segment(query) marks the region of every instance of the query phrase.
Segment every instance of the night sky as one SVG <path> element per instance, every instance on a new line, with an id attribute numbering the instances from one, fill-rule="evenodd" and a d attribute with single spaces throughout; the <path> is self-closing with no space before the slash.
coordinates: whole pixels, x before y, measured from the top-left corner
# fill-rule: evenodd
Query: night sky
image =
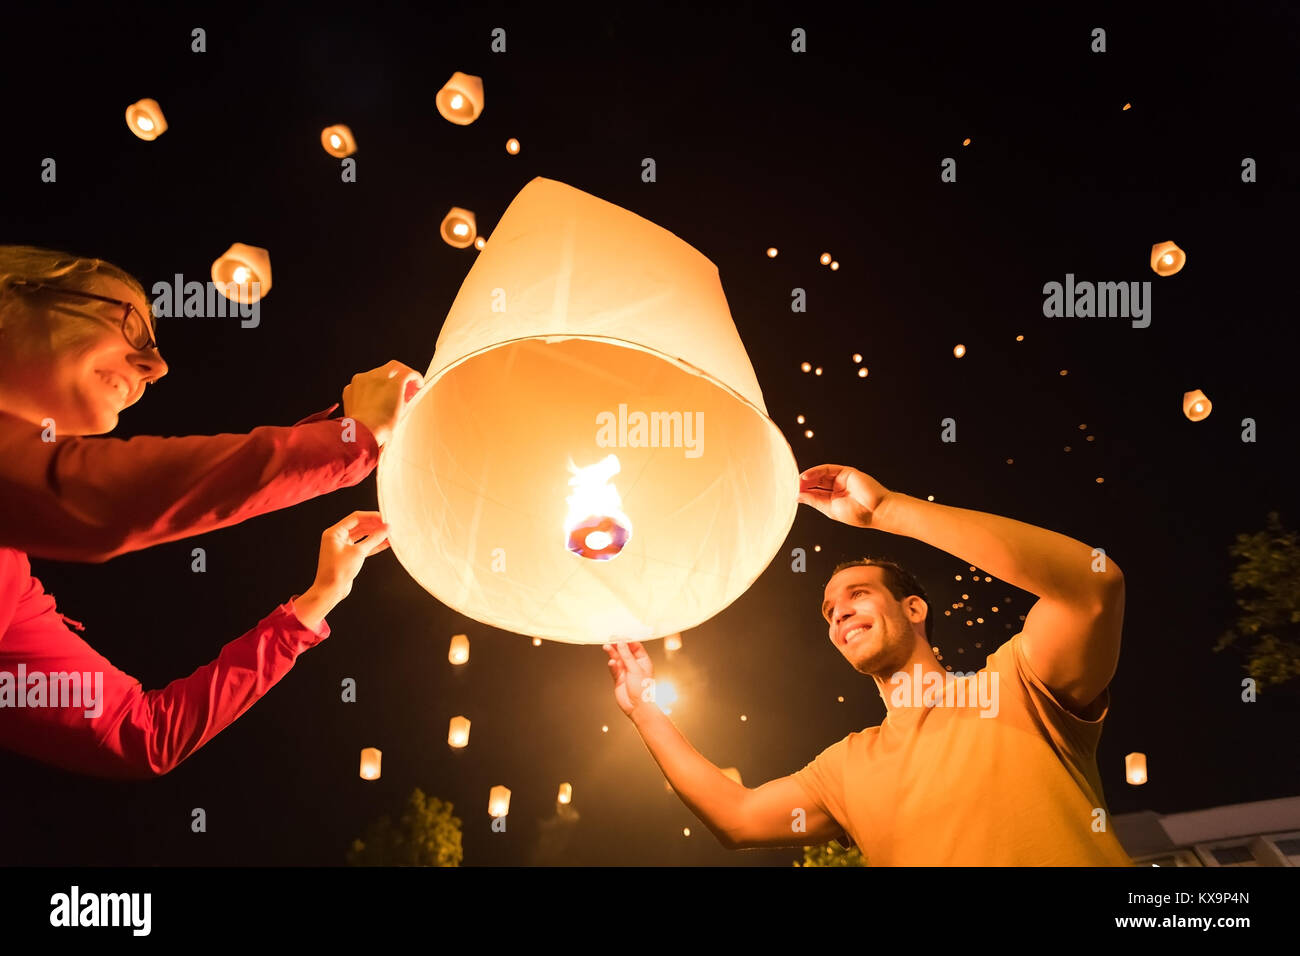
<path id="1" fill-rule="evenodd" d="M 1180 811 L 1300 793 L 1295 688 L 1240 702 L 1244 655 L 1210 650 L 1234 616 L 1229 545 L 1276 510 L 1296 528 L 1294 352 L 1297 152 L 1294 68 L 1300 13 L 1280 2 L 1204 17 L 1170 8 L 1131 14 L 852 13 L 800 4 L 758 12 L 703 12 L 688 4 L 622 13 L 357 7 L 351 18 L 230 6 L 156 16 L 44 8 L 0 32 L 0 61 L 10 134 L 0 159 L 4 243 L 35 244 L 111 260 L 151 286 L 178 273 L 206 282 L 211 261 L 235 241 L 269 248 L 275 276 L 255 330 L 234 319 L 162 319 L 158 340 L 172 371 L 123 417 L 112 437 L 230 433 L 292 423 L 337 401 L 352 375 L 396 358 L 424 373 L 444 316 L 477 253 L 444 244 L 437 229 L 449 206 L 472 208 L 484 235 L 533 176 L 563 181 L 666 227 L 713 261 L 772 416 L 804 469 L 827 461 L 858 467 L 894 491 L 1026 521 L 1107 549 L 1128 581 L 1124 643 L 1098 759 L 1111 813 Z M 168 776 L 147 782 L 100 782 L 0 753 L 0 862 L 29 864 L 336 865 L 374 817 L 396 812 L 414 786 L 455 804 L 468 865 L 678 864 L 788 866 L 798 850 L 726 852 L 672 793 L 615 699 L 601 648 L 532 643 L 454 613 L 418 586 L 389 551 L 368 560 L 350 596 L 327 618 L 333 633 L 247 714 Z M 829 744 L 884 717 L 879 692 L 832 648 L 818 610 L 831 568 L 866 554 L 898 559 L 929 588 L 943 662 L 972 670 L 1013 633 L 1035 598 L 1002 582 L 970 584 L 967 563 L 917 541 L 837 524 L 804 505 L 784 546 L 745 596 L 693 631 L 669 666 L 655 641 L 656 676 L 674 678 L 682 695 L 672 718 L 699 752 L 753 786 L 796 771 Z M 377 507 L 374 474 L 360 485 L 240 525 L 91 566 L 32 559 L 33 570 L 92 645 L 151 689 L 188 674 L 313 580 L 321 531 L 353 510 Z M 1044 318 L 1043 283 L 1076 280 L 1152 282 L 1151 326 L 1116 318 Z M 465 128 L 439 117 L 433 96 L 456 69 L 484 77 L 485 112 Z M 345 185 L 318 137 L 330 123 L 347 123 L 358 138 L 357 183 Z M 143 96 L 159 100 L 170 129 L 152 144 L 130 135 L 123 110 Z M 1168 239 L 1188 253 L 1183 271 L 1161 279 L 1148 266 L 1151 245 Z M 487 791 L 497 783 L 513 790 L 507 834 L 491 833 Z M 1195 424 L 1181 414 L 1182 393 L 1200 388 L 1214 403 L 1211 417 Z M 1124 754 L 1147 752 L 1151 782 L 1137 789 L 1124 783 Z M 383 750 L 382 779 L 360 780 L 357 754 L 368 745 Z M 470 747 L 448 749 L 448 718 L 472 718 Z M 576 824 L 554 819 L 560 782 L 573 783 Z M 448 639 L 461 631 L 472 639 L 468 666 L 447 663 Z M 986 623 L 941 615 L 966 592 Z M 191 28 L 206 28 L 208 53 L 191 53 Z M 207 810 L 208 833 L 190 832 L 191 808 Z M 40 182 L 42 158 L 57 159 L 58 183 Z M 193 547 L 207 549 L 207 574 L 189 570 Z M 790 52 L 792 28 L 807 30 L 808 53 Z M 507 30 L 507 53 L 489 51 L 491 29 Z M 808 313 L 790 312 L 792 288 L 806 289 Z M 939 441 L 943 418 L 957 419 L 958 442 Z M 1107 30 L 1107 53 L 1090 52 L 1092 28 Z M 1241 182 L 1242 158 L 1257 160 L 1258 183 Z M 358 702 L 339 701 L 343 678 L 357 680 Z M 793 548 L 809 550 L 807 573 L 791 571 Z M 943 158 L 957 159 L 957 182 L 939 181 Z M 1258 441 L 1240 441 L 1244 417 L 1256 419 Z M 656 159 L 657 182 L 641 181 L 642 158 Z"/>

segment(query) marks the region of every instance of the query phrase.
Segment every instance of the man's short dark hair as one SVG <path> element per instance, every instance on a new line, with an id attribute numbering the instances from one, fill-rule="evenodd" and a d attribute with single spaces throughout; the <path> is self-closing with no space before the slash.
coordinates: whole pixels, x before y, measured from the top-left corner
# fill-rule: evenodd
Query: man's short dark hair
<path id="1" fill-rule="evenodd" d="M 842 562 L 837 565 L 832 572 L 831 579 L 842 570 L 860 566 L 881 568 L 885 586 L 892 596 L 900 602 L 910 595 L 918 595 L 927 604 L 927 612 L 925 620 L 925 632 L 927 640 L 933 647 L 933 630 L 934 608 L 924 589 L 913 575 L 898 564 L 888 559 L 864 558 Z"/>

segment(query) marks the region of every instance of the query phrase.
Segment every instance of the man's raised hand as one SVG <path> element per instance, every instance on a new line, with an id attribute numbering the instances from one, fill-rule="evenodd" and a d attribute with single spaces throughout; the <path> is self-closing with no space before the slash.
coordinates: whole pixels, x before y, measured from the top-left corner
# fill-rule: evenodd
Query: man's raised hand
<path id="1" fill-rule="evenodd" d="M 653 665 L 642 644 L 634 641 L 629 643 L 606 644 L 602 645 L 609 655 L 608 665 L 614 684 L 616 702 L 625 715 L 632 717 L 637 710 L 647 705 L 654 706 L 654 690 Z"/>
<path id="2" fill-rule="evenodd" d="M 833 519 L 852 526 L 865 528 L 871 527 L 874 513 L 889 493 L 888 489 L 866 474 L 851 467 L 834 464 L 823 464 L 801 473 L 798 501 L 811 506 Z"/>

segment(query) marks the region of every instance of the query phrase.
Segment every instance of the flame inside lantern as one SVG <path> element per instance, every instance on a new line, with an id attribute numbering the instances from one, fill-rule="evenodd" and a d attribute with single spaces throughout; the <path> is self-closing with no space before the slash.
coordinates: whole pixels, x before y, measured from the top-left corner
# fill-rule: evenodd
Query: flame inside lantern
<path id="1" fill-rule="evenodd" d="M 596 464 L 580 469 L 570 459 L 567 466 L 574 476 L 568 482 L 576 490 L 567 498 L 568 508 L 564 528 L 568 550 L 582 557 L 603 561 L 612 559 L 622 551 L 632 533 L 631 521 L 621 510 L 621 499 L 615 487 L 607 481 L 621 469 L 617 455 L 611 454 Z"/>

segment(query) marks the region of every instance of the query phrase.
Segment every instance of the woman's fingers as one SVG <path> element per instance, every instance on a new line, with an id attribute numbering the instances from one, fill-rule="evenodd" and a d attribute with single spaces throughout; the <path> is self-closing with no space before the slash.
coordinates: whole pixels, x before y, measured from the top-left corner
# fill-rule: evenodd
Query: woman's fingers
<path id="1" fill-rule="evenodd" d="M 356 545 L 361 548 L 366 556 L 370 556 L 383 550 L 389 546 L 387 526 L 371 532 L 363 541 L 356 542 Z"/>

